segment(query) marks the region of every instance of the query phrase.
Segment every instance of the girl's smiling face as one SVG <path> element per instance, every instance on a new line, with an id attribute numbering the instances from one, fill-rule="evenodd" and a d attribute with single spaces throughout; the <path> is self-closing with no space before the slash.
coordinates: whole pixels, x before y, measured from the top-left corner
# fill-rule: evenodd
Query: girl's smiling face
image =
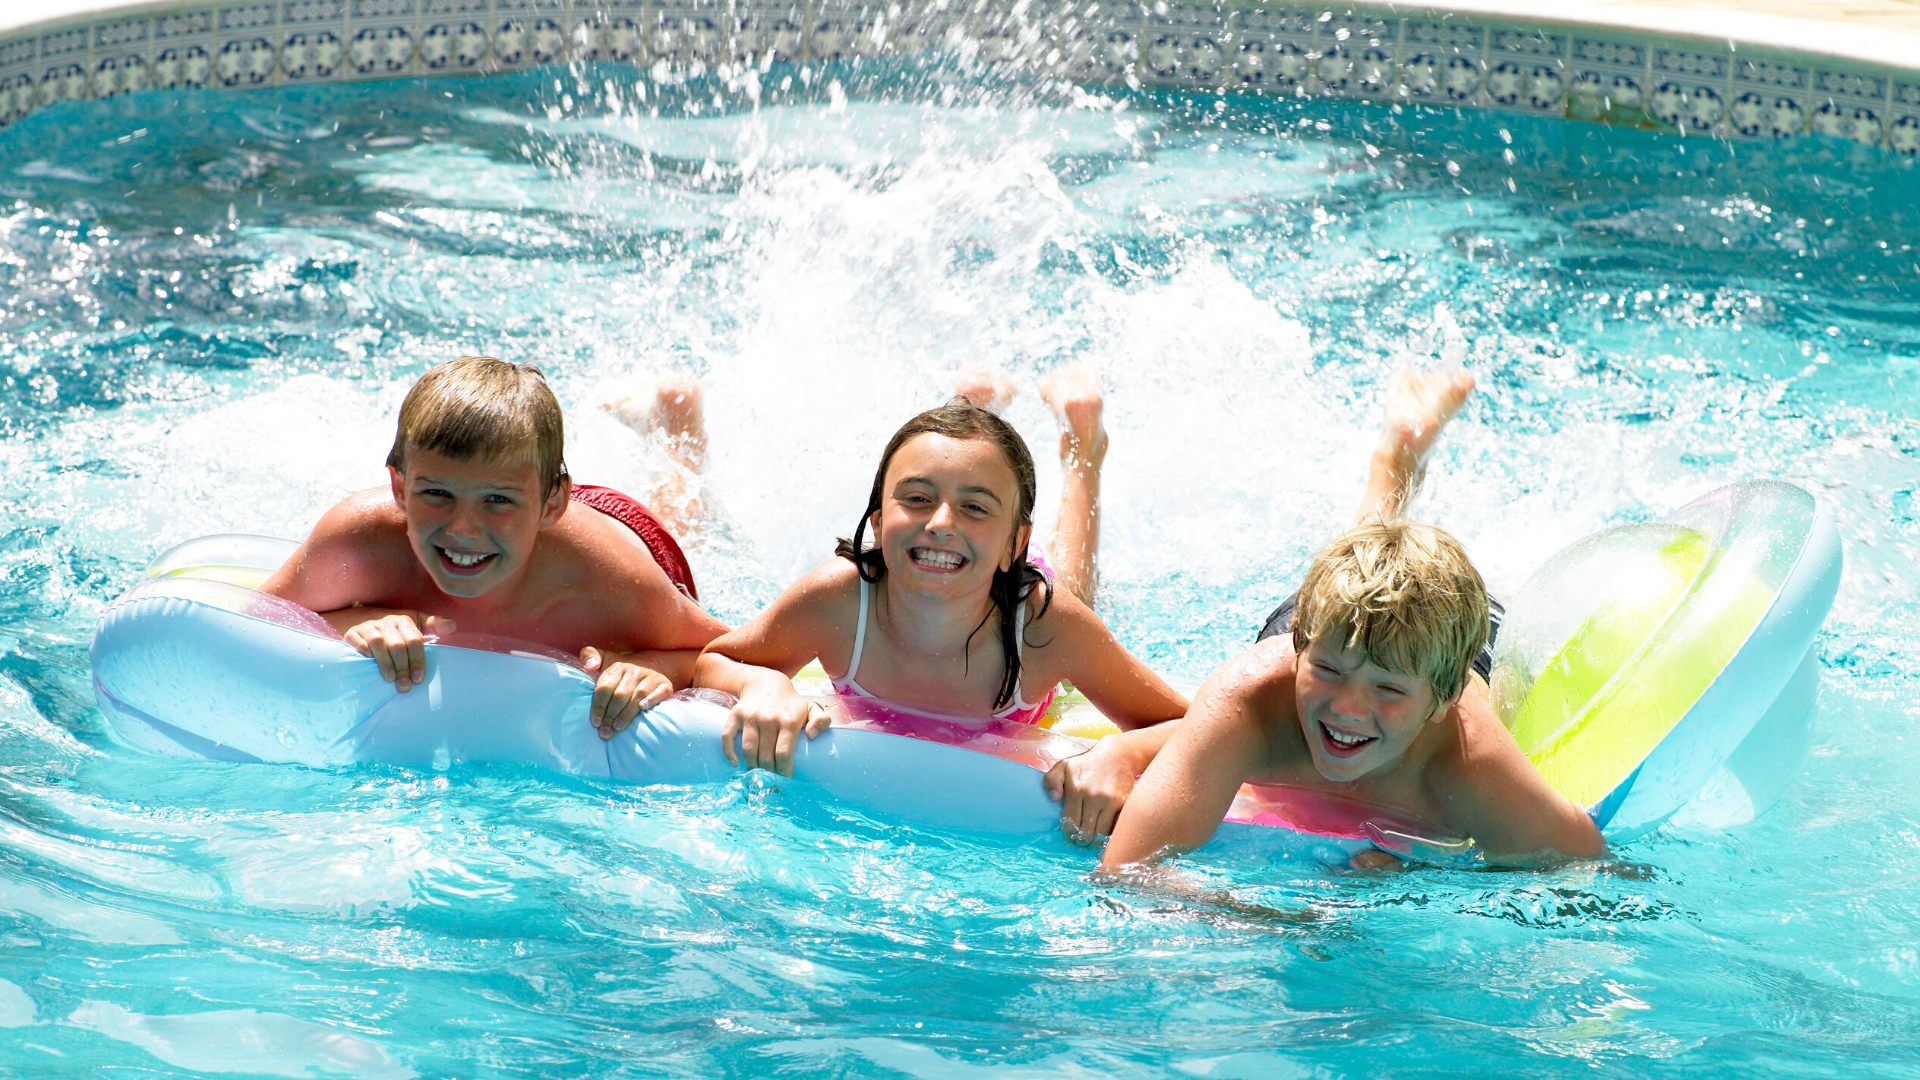
<path id="1" fill-rule="evenodd" d="M 900 446 L 889 463 L 883 480 L 881 503 L 870 524 L 888 569 L 888 580 L 913 590 L 947 597 L 987 592 L 995 571 L 1009 569 L 1028 541 L 1030 527 L 1017 524 L 1018 478 L 997 447 L 982 439 L 959 440 L 935 433 L 921 433 Z"/>

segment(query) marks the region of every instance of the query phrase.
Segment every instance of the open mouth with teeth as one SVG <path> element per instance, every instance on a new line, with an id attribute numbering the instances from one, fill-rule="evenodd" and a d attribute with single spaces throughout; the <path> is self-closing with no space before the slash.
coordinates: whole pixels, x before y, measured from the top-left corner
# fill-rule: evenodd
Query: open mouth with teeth
<path id="1" fill-rule="evenodd" d="M 1379 739 L 1375 736 L 1366 736 L 1338 731 L 1321 722 L 1320 727 L 1323 739 L 1323 746 L 1330 755 L 1337 757 L 1350 757 L 1362 751 Z"/>
<path id="2" fill-rule="evenodd" d="M 439 555 L 442 568 L 450 573 L 461 576 L 472 576 L 480 573 L 487 568 L 498 553 L 488 552 L 459 552 L 436 546 L 435 550 Z"/>
<path id="3" fill-rule="evenodd" d="M 967 558 L 957 553 L 940 549 L 921 547 L 914 547 L 909 549 L 908 555 L 916 567 L 936 572 L 947 573 L 957 572 L 968 562 Z"/>

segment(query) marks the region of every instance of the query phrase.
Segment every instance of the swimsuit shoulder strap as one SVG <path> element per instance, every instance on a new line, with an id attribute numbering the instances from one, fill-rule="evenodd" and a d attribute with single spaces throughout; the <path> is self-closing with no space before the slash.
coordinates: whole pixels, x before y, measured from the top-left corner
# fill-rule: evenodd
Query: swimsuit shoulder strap
<path id="1" fill-rule="evenodd" d="M 856 565 L 856 573 L 859 583 L 859 605 L 853 649 L 849 665 L 843 679 L 848 684 L 857 686 L 856 679 L 857 671 L 862 657 L 867 626 L 867 619 L 869 604 L 869 582 L 859 573 Z"/>

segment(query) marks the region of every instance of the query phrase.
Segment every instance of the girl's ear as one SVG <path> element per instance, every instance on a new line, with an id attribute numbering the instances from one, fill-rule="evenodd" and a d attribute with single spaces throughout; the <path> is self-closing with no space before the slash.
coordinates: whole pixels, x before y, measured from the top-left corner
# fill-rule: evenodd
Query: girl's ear
<path id="1" fill-rule="evenodd" d="M 1013 537 L 1013 541 L 998 568 L 1002 572 L 1010 571 L 1015 562 L 1026 552 L 1030 539 L 1032 529 L 1030 525 L 1023 525 L 1016 529 Z"/>

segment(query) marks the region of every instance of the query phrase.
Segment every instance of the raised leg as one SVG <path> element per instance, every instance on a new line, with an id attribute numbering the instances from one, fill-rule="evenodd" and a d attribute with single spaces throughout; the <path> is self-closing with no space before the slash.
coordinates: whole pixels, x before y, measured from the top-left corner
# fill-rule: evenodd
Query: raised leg
<path id="1" fill-rule="evenodd" d="M 1110 441 L 1102 425 L 1103 397 L 1099 375 L 1092 367 L 1074 366 L 1058 371 L 1041 383 L 1040 394 L 1052 409 L 1061 428 L 1060 452 L 1064 475 L 1061 505 L 1056 530 L 1047 549 L 1060 584 L 1091 608 L 1097 592 L 1097 558 L 1099 535 L 1099 495 L 1101 471 Z"/>
<path id="2" fill-rule="evenodd" d="M 956 382 L 955 395 L 968 401 L 976 406 L 998 414 L 1010 403 L 1016 393 L 1013 383 L 1003 375 L 972 368 L 961 371 Z"/>
<path id="3" fill-rule="evenodd" d="M 606 398 L 602 406 L 644 437 L 660 440 L 670 464 L 658 479 L 649 505 L 676 536 L 684 539 L 690 528 L 705 518 L 705 508 L 700 496 L 700 476 L 705 463 L 707 436 L 704 425 L 701 390 L 693 378 L 675 373 Z"/>
<path id="4" fill-rule="evenodd" d="M 1372 456 L 1368 484 L 1356 518 L 1377 515 L 1391 519 L 1401 515 L 1422 479 L 1425 459 L 1449 419 L 1460 410 L 1475 385 L 1472 376 L 1464 372 L 1435 373 L 1408 369 L 1397 372 L 1390 381 L 1386 395 L 1381 440 Z"/>

